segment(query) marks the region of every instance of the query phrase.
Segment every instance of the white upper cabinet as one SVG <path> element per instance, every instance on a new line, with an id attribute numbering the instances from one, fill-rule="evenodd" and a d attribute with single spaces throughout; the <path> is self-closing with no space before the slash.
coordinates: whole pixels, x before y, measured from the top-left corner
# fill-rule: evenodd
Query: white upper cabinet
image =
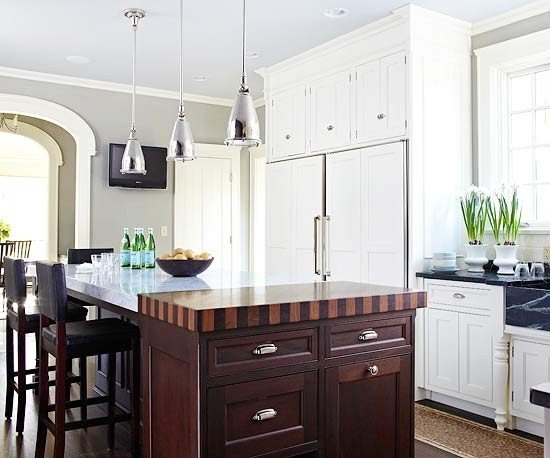
<path id="1" fill-rule="evenodd" d="M 356 128 L 355 143 L 363 143 L 406 135 L 406 119 L 407 81 L 406 58 L 405 52 L 401 52 L 370 62 L 358 67 L 356 71 Z"/>
<path id="2" fill-rule="evenodd" d="M 271 159 L 277 159 L 284 158 L 290 156 L 304 154 L 306 151 L 306 85 L 300 85 L 296 87 L 273 95 L 271 112 L 272 120 Z"/>
<path id="3" fill-rule="evenodd" d="M 351 128 L 351 72 L 345 71 L 316 81 L 311 83 L 310 93 L 311 133 L 311 151 L 318 151 L 341 147 L 350 144 Z"/>

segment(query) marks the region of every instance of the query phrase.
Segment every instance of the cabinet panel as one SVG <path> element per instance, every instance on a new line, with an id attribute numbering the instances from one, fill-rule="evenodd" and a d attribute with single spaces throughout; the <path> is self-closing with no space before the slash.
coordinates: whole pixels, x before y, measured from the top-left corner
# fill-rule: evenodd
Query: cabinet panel
<path id="1" fill-rule="evenodd" d="M 513 363 L 512 386 L 513 393 L 512 408 L 517 411 L 522 412 L 542 421 L 544 417 L 543 408 L 530 403 L 530 388 L 538 384 L 550 381 L 550 346 L 526 341 L 516 340 L 513 343 Z"/>
<path id="2" fill-rule="evenodd" d="M 272 108 L 271 112 L 272 118 L 272 146 L 271 159 L 278 159 L 293 155 L 302 154 L 306 152 L 306 90 L 305 85 L 301 85 L 295 88 L 273 95 L 272 100 Z"/>
<path id="3" fill-rule="evenodd" d="M 412 400 L 411 395 L 411 356 L 398 357 L 374 360 L 367 362 L 326 369 L 326 425 L 326 456 L 333 458 L 361 458 L 365 456 L 395 458 L 412 456 L 411 444 L 412 440 L 411 421 Z"/>
<path id="4" fill-rule="evenodd" d="M 326 215 L 330 217 L 328 239 L 329 237 L 329 256 L 330 280 L 339 281 L 361 281 L 361 180 L 361 151 L 357 150 L 327 155 Z"/>
<path id="5" fill-rule="evenodd" d="M 491 323 L 489 317 L 460 313 L 459 318 L 459 356 L 460 390 L 461 393 L 483 399 L 488 401 L 492 401 L 493 372 L 493 342 L 491 328 Z"/>
<path id="6" fill-rule="evenodd" d="M 357 68 L 356 73 L 356 142 L 361 143 L 383 138 L 383 125 L 377 117 L 380 113 L 381 100 L 380 93 L 380 60 L 376 60 L 365 64 Z"/>
<path id="7" fill-rule="evenodd" d="M 405 53 L 404 52 L 385 57 L 380 60 L 380 72 L 381 118 L 379 120 L 383 127 L 382 138 L 387 138 L 405 135 L 406 105 L 407 96 L 406 85 L 407 78 L 406 73 Z"/>
<path id="8" fill-rule="evenodd" d="M 427 360 L 428 382 L 428 388 L 436 387 L 458 392 L 459 388 L 459 322 L 458 313 L 428 308 L 426 310 L 428 331 Z"/>
<path id="9" fill-rule="evenodd" d="M 350 144 L 351 134 L 351 72 L 346 71 L 311 83 L 311 150 L 316 151 L 333 148 Z"/>

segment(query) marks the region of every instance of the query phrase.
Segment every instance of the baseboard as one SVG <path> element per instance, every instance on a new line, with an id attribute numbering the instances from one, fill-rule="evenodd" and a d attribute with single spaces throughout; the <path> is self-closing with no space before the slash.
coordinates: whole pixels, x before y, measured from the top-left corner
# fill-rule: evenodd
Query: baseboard
<path id="1" fill-rule="evenodd" d="M 524 419 L 515 417 L 515 429 L 521 431 L 540 437 L 544 437 L 544 425 L 539 423 Z"/>
<path id="2" fill-rule="evenodd" d="M 458 409 L 473 413 L 480 416 L 485 417 L 489 419 L 494 419 L 495 413 L 494 409 L 467 401 L 455 398 L 442 394 L 431 391 L 427 391 L 426 394 L 427 394 L 426 399 L 441 403 Z"/>

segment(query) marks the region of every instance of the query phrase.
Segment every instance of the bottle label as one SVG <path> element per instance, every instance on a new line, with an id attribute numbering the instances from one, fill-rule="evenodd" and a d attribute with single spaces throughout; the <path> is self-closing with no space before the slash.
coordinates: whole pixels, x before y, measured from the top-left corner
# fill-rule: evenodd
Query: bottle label
<path id="1" fill-rule="evenodd" d="M 121 250 L 120 255 L 120 266 L 123 267 L 129 267 L 131 263 L 131 252 L 128 250 Z"/>
<path id="2" fill-rule="evenodd" d="M 138 251 L 132 251 L 131 254 L 131 266 L 133 269 L 137 269 L 141 268 L 141 253 Z"/>
<path id="3" fill-rule="evenodd" d="M 143 253 L 143 262 L 146 268 L 147 267 L 154 267 L 155 263 L 155 252 L 151 250 L 145 250 Z"/>

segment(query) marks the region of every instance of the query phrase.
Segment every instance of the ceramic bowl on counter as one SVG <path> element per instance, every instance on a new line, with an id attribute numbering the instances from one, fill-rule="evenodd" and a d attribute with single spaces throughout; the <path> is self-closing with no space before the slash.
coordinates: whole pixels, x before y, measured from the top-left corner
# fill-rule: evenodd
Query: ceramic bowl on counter
<path id="1" fill-rule="evenodd" d="M 456 252 L 439 252 L 437 253 L 433 253 L 432 262 L 432 269 L 440 271 L 457 271 L 458 269 L 456 259 Z"/>
<path id="2" fill-rule="evenodd" d="M 161 259 L 157 258 L 156 261 L 158 266 L 165 272 L 175 277 L 192 277 L 198 275 L 206 270 L 213 262 L 214 258 L 206 260 L 189 260 L 167 259 Z"/>

